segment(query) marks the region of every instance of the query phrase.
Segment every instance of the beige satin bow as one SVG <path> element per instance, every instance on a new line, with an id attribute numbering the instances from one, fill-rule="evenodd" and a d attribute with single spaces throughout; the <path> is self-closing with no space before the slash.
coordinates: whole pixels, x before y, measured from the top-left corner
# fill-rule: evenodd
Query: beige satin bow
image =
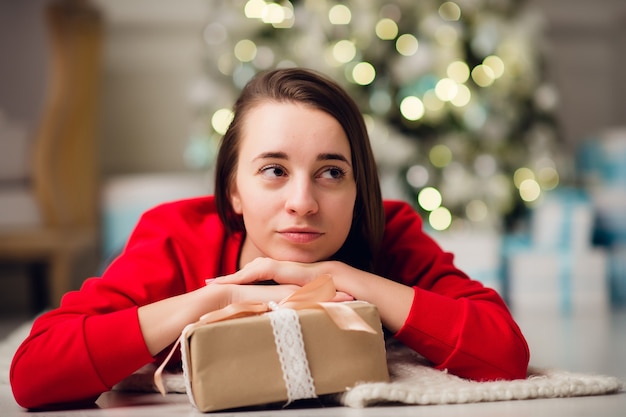
<path id="1" fill-rule="evenodd" d="M 253 302 L 233 303 L 221 309 L 210 312 L 200 317 L 198 321 L 185 327 L 180 337 L 164 361 L 155 372 L 154 377 L 155 384 L 160 393 L 165 395 L 165 390 L 162 379 L 162 373 L 182 339 L 191 331 L 200 326 L 221 321 L 263 314 L 279 308 L 288 308 L 296 310 L 313 309 L 323 309 L 334 323 L 342 330 L 361 331 L 376 334 L 375 330 L 358 315 L 354 310 L 343 303 L 331 302 L 337 292 L 330 274 L 325 274 L 319 276 L 284 299 L 277 303 Z"/>

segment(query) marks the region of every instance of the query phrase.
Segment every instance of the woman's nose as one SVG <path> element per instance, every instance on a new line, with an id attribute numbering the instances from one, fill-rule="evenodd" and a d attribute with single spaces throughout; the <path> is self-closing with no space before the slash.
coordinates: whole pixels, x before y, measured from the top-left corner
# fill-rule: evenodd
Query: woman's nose
<path id="1" fill-rule="evenodd" d="M 303 216 L 317 213 L 319 207 L 317 199 L 314 193 L 313 186 L 308 179 L 293 179 L 291 185 L 287 190 L 285 207 L 288 212 Z"/>

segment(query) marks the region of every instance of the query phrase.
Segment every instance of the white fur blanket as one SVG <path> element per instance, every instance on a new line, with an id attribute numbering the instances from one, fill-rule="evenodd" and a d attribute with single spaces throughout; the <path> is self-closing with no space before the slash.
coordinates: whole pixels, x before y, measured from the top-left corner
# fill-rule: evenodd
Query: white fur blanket
<path id="1" fill-rule="evenodd" d="M 530 368 L 526 380 L 477 382 L 464 379 L 428 366 L 422 357 L 403 345 L 397 343 L 387 345 L 387 357 L 391 383 L 366 383 L 360 384 L 336 397 L 340 403 L 346 406 L 358 408 L 387 403 L 426 405 L 533 399 L 597 395 L 616 393 L 624 389 L 624 383 L 619 379 L 611 376 L 574 373 L 561 370 Z M 149 366 L 142 369 L 118 385 L 116 389 L 124 390 L 155 391 L 152 379 L 155 367 Z M 164 385 L 168 392 L 185 393 L 185 384 L 181 373 L 164 375 Z"/>
<path id="2" fill-rule="evenodd" d="M 624 388 L 624 382 L 617 378 L 611 376 L 574 373 L 561 370 L 530 368 L 528 378 L 523 380 L 483 382 L 466 380 L 428 366 L 421 357 L 411 350 L 399 344 L 388 345 L 387 354 L 391 383 L 367 383 L 361 384 L 338 396 L 339 403 L 347 406 L 358 408 L 387 403 L 423 405 L 463 403 L 598 395 L 621 392 Z M 25 324 L 0 343 L 0 384 L 9 384 L 9 365 L 16 348 L 28 333 L 31 325 Z M 146 366 L 115 387 L 115 389 L 149 392 L 156 391 L 153 382 L 154 367 Z M 174 393 L 185 393 L 185 386 L 182 373 L 170 374 L 164 373 L 164 384 L 167 391 Z"/>

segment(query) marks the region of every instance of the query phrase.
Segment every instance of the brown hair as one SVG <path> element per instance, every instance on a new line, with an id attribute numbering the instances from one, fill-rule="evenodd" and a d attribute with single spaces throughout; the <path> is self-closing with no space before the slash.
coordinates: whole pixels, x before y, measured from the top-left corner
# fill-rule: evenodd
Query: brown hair
<path id="1" fill-rule="evenodd" d="M 349 141 L 357 192 L 354 212 L 350 232 L 344 244 L 333 258 L 347 263 L 360 269 L 371 270 L 374 264 L 374 259 L 381 241 L 384 229 L 384 213 L 377 170 L 364 120 L 356 104 L 343 88 L 333 81 L 314 71 L 300 68 L 288 68 L 259 73 L 243 89 L 233 108 L 234 117 L 222 140 L 217 157 L 215 181 L 215 196 L 218 214 L 230 233 L 245 231 L 242 218 L 234 212 L 230 202 L 230 191 L 235 179 L 241 135 L 247 113 L 259 104 L 268 101 L 301 103 L 323 111 L 335 118 L 342 126 Z"/>

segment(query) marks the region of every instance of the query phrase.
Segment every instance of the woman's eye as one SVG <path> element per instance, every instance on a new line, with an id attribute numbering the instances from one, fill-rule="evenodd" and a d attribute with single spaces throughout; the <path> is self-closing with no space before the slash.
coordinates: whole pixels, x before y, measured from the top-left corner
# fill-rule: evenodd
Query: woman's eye
<path id="1" fill-rule="evenodd" d="M 325 178 L 331 179 L 335 179 L 335 180 L 343 178 L 346 174 L 346 172 L 342 169 L 337 167 L 333 167 L 326 170 L 322 173 L 322 177 Z"/>
<path id="2" fill-rule="evenodd" d="M 265 166 L 267 167 L 263 167 L 260 171 L 265 177 L 282 177 L 286 175 L 285 171 L 282 167 L 278 166 Z"/>

